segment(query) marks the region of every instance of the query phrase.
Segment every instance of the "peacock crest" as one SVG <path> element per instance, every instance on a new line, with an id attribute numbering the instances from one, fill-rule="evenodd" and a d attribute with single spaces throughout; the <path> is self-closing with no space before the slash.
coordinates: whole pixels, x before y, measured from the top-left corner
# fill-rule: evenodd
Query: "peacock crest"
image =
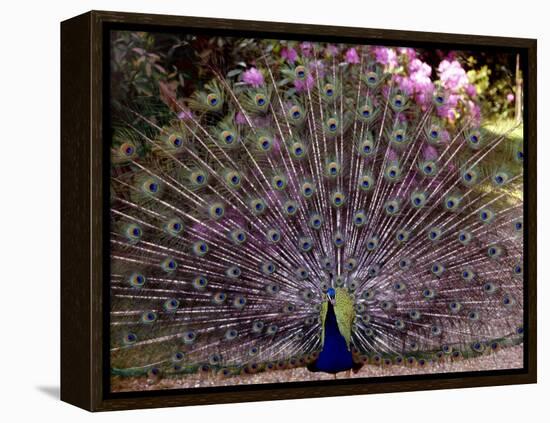
<path id="1" fill-rule="evenodd" d="M 369 369 L 385 364 L 389 376 L 401 368 L 422 373 L 438 363 L 447 363 L 447 371 L 462 371 L 466 362 L 523 343 L 523 140 L 516 125 L 495 129 L 484 122 L 475 101 L 458 99 L 465 88 L 437 79 L 411 49 L 241 39 L 205 54 L 213 40 L 188 35 L 177 45 L 184 60 L 167 70 L 163 55 L 139 52 L 145 58 L 139 63 L 119 54 L 121 46 L 132 46 L 139 34 L 115 32 L 112 41 L 113 63 L 111 84 L 114 119 L 111 152 L 111 232 L 110 361 L 114 378 L 142 377 L 170 381 L 168 387 L 180 387 L 195 374 L 215 385 L 265 374 L 283 374 L 286 369 L 302 369 L 312 378 L 351 369 L 364 376 Z M 130 75 L 142 90 L 133 96 L 121 89 L 120 74 Z M 144 67 L 146 76 L 139 79 L 130 66 Z"/>

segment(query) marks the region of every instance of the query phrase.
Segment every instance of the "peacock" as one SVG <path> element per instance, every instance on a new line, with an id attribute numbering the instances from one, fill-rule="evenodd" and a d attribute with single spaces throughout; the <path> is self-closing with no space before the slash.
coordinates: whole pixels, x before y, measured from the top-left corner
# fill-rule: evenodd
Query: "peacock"
<path id="1" fill-rule="evenodd" d="M 421 373 L 433 363 L 449 362 L 451 371 L 466 362 L 523 344 L 523 137 L 517 135 L 517 124 L 499 130 L 484 121 L 474 100 L 457 100 L 465 88 L 435 78 L 413 49 L 273 41 L 255 57 L 225 49 L 212 50 L 207 59 L 200 48 L 187 67 L 195 67 L 195 79 L 170 90 L 161 82 L 157 91 L 138 98 L 113 96 L 113 107 L 121 111 L 113 123 L 110 180 L 110 360 L 112 377 L 173 381 L 172 388 L 193 375 L 203 379 L 251 381 L 253 376 L 300 368 L 309 375 L 354 374 L 379 365 L 391 369 L 409 368 Z"/>

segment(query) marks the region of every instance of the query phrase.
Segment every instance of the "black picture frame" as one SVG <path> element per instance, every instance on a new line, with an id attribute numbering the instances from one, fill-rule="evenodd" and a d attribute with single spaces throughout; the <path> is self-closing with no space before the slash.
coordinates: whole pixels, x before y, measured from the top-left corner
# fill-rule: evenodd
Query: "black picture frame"
<path id="1" fill-rule="evenodd" d="M 300 398 L 531 383 L 536 383 L 536 143 L 536 99 L 537 45 L 534 39 L 512 38 L 279 23 L 97 11 L 91 11 L 61 23 L 61 325 L 61 400 L 91 411 L 95 411 Z M 186 31 L 205 34 L 250 36 L 265 38 L 324 40 L 370 44 L 446 47 L 461 49 L 510 50 L 520 54 L 524 79 L 525 194 L 524 198 L 525 244 L 525 299 L 524 369 L 389 377 L 366 380 L 355 379 L 311 382 L 122 393 L 110 393 L 108 381 L 108 315 L 109 293 L 105 259 L 108 248 L 108 205 L 109 188 L 104 179 L 109 166 L 110 154 L 104 140 L 109 136 L 108 85 L 109 59 L 108 53 L 109 31 L 120 28 L 153 31 Z"/>

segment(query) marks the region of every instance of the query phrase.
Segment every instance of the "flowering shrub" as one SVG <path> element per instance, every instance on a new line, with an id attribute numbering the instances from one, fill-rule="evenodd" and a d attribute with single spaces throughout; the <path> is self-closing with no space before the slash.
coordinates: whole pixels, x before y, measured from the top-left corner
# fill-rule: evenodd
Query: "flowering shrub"
<path id="1" fill-rule="evenodd" d="M 384 92 L 388 93 L 390 86 L 397 87 L 425 110 L 429 106 L 435 93 L 441 89 L 444 93 L 445 102 L 438 109 L 438 115 L 450 124 L 454 124 L 459 120 L 465 118 L 471 119 L 475 122 L 480 122 L 481 112 L 477 100 L 477 87 L 470 82 L 470 78 L 460 62 L 451 55 L 441 61 L 435 70 L 423 60 L 420 52 L 411 48 L 395 48 L 379 46 L 358 46 L 354 47 L 329 45 L 324 47 L 324 51 L 314 52 L 315 46 L 311 43 L 306 42 L 299 44 L 295 49 L 290 43 L 280 49 L 281 60 L 291 65 L 301 60 L 300 56 L 307 58 L 312 58 L 314 54 L 320 54 L 326 57 L 333 57 L 341 59 L 341 64 L 354 65 L 361 63 L 361 54 L 366 54 L 367 58 L 382 66 L 391 77 L 387 80 L 388 86 Z M 322 73 L 322 69 L 314 69 L 318 62 L 310 61 L 310 72 L 305 80 L 295 80 L 295 88 L 298 93 L 313 87 L 315 71 Z"/>

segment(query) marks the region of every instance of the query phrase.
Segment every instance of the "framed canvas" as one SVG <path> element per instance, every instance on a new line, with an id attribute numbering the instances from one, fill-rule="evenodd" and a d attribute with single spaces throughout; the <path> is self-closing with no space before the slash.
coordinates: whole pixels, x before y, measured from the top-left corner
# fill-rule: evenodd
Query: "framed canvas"
<path id="1" fill-rule="evenodd" d="M 536 40 L 92 11 L 61 23 L 61 190 L 62 196 L 61 399 L 92 411 L 529 383 L 536 380 Z"/>

